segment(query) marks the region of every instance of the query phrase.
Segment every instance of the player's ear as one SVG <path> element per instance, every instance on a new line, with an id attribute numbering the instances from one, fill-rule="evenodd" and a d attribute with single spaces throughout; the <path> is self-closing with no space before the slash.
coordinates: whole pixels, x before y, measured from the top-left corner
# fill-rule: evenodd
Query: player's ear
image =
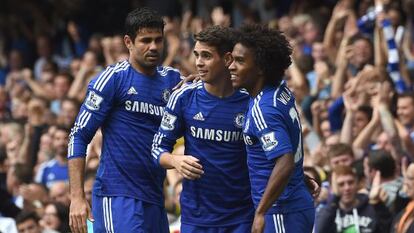
<path id="1" fill-rule="evenodd" d="M 127 50 L 131 50 L 133 45 L 133 42 L 129 35 L 125 35 L 124 38 L 124 42 L 125 46 L 129 49 Z"/>
<path id="2" fill-rule="evenodd" d="M 233 58 L 231 52 L 228 52 L 224 54 L 224 59 L 226 68 L 227 67 L 229 67 L 233 61 Z"/>

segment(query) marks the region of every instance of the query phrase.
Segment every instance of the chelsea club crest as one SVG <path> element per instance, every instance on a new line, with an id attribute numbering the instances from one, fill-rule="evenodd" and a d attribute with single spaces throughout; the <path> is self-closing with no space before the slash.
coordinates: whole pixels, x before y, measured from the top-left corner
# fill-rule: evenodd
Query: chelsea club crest
<path id="1" fill-rule="evenodd" d="M 238 113 L 235 118 L 234 121 L 235 125 L 237 128 L 241 128 L 243 127 L 244 119 L 244 114 L 242 113 Z"/>
<path id="2" fill-rule="evenodd" d="M 170 97 L 171 93 L 172 92 L 168 89 L 164 89 L 162 94 L 162 98 L 165 103 L 167 103 Z"/>

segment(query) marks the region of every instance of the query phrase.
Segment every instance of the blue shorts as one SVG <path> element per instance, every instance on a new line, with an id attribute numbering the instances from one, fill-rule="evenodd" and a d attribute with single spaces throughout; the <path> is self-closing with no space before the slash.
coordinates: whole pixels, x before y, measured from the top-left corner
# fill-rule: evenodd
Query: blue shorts
<path id="1" fill-rule="evenodd" d="M 163 207 L 145 202 L 132 198 L 119 196 L 115 197 L 104 197 L 92 195 L 92 213 L 94 218 L 93 229 L 95 233 L 133 232 L 146 233 L 168 233 L 169 229 L 167 217 L 166 213 Z"/>
<path id="2" fill-rule="evenodd" d="M 202 233 L 250 233 L 251 231 L 252 223 L 243 223 L 222 227 L 211 227 L 197 226 L 185 224 L 181 223 L 181 233 L 195 233 L 193 232 Z"/>
<path id="3" fill-rule="evenodd" d="M 313 229 L 314 222 L 315 216 L 315 209 L 302 210 L 304 211 L 282 214 L 265 215 L 265 226 L 264 233 L 311 233 Z"/>

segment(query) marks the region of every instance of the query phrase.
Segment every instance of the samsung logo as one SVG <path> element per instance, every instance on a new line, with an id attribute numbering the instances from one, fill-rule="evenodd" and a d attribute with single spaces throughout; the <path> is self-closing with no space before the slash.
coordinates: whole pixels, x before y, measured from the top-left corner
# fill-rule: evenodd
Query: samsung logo
<path id="1" fill-rule="evenodd" d="M 164 112 L 164 107 L 151 104 L 143 102 L 126 100 L 128 101 L 125 101 L 125 108 L 127 111 L 143 113 L 159 116 L 162 116 Z"/>

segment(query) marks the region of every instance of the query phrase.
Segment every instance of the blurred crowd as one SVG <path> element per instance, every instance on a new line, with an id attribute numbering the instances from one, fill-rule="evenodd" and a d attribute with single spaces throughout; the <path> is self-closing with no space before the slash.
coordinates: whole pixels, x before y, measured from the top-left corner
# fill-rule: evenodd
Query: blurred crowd
<path id="1" fill-rule="evenodd" d="M 194 43 L 193 35 L 209 25 L 238 26 L 244 23 L 258 22 L 283 31 L 294 49 L 293 63 L 286 73 L 286 80 L 296 96 L 301 115 L 305 155 L 305 172 L 322 183 L 322 192 L 314 202 L 317 209 L 315 232 L 414 232 L 414 150 L 414 0 L 294 0 L 222 0 L 208 1 L 196 0 L 154 1 L 124 0 L 115 2 L 95 0 L 32 1 L 28 0 L 14 1 L 6 0 L 0 10 L 0 232 L 69 232 L 68 219 L 69 194 L 68 190 L 67 151 L 68 136 L 86 92 L 87 83 L 106 66 L 128 58 L 128 51 L 123 43 L 122 24 L 127 12 L 136 7 L 149 6 L 165 15 L 165 47 L 163 65 L 175 67 L 185 76 L 196 72 L 192 50 Z M 179 198 L 182 178 L 173 170 L 168 172 L 165 188 L 166 204 L 172 231 L 179 230 Z M 102 134 L 98 133 L 88 147 L 85 192 L 89 200 L 100 153 Z M 185 151 L 181 142 L 177 142 L 176 150 Z"/>

